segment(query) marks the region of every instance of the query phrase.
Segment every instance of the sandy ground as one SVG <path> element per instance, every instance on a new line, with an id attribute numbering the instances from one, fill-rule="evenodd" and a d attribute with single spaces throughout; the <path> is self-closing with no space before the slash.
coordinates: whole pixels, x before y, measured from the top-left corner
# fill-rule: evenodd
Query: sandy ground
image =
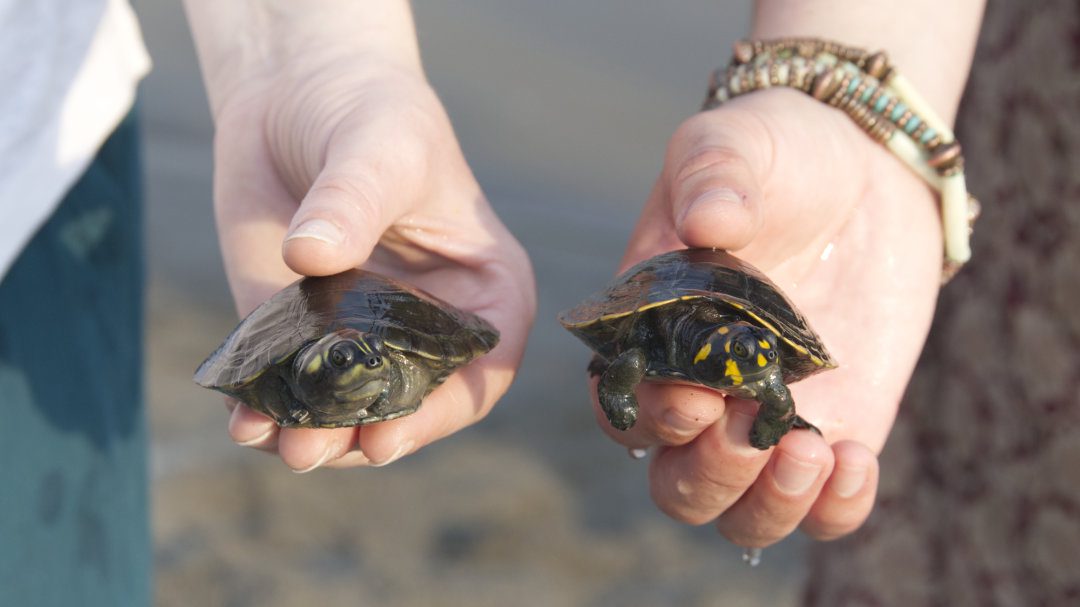
<path id="1" fill-rule="evenodd" d="M 791 605 L 797 603 L 805 540 L 795 537 L 766 552 L 765 564 L 753 570 L 709 527 L 691 528 L 669 521 L 650 503 L 645 466 L 605 439 L 594 425 L 581 378 L 586 349 L 558 327 L 553 316 L 610 277 L 661 161 L 667 137 L 700 103 L 709 69 L 726 60 L 729 45 L 745 28 L 749 9 L 696 0 L 674 3 L 634 1 L 420 0 L 414 2 L 429 76 L 448 107 L 467 157 L 494 206 L 532 255 L 541 289 L 537 322 L 521 373 L 511 392 L 484 422 L 387 468 L 293 474 L 274 458 L 235 447 L 225 433 L 226 415 L 219 399 L 191 384 L 190 373 L 235 323 L 211 222 L 211 124 L 179 2 L 136 1 L 156 68 L 143 89 L 149 207 L 147 220 L 151 274 L 148 342 L 157 602 L 161 605 L 578 605 Z"/>

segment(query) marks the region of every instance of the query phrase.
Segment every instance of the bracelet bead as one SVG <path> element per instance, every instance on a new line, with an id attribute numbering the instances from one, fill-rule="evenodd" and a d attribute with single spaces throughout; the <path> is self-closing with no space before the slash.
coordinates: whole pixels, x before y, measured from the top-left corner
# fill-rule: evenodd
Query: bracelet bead
<path id="1" fill-rule="evenodd" d="M 772 87 L 783 86 L 799 90 L 842 111 L 873 140 L 884 145 L 941 194 L 941 209 L 945 238 L 944 283 L 971 257 L 968 239 L 979 210 L 978 202 L 966 192 L 963 176 L 963 154 L 949 128 L 890 63 L 884 50 L 870 53 L 865 50 L 815 38 L 783 38 L 775 40 L 741 40 L 735 43 L 732 58 L 725 69 L 712 72 L 704 108 L 711 109 L 737 96 Z"/>

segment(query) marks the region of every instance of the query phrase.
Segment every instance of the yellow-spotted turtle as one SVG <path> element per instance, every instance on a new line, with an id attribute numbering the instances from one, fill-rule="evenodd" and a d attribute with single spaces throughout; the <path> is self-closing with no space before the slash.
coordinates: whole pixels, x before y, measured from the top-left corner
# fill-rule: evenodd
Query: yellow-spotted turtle
<path id="1" fill-rule="evenodd" d="M 635 265 L 577 306 L 558 315 L 561 324 L 596 352 L 588 370 L 599 377 L 598 400 L 610 424 L 623 431 L 635 425 L 639 408 L 634 389 L 640 381 L 670 381 L 703 385 L 733 396 L 758 400 L 761 404 L 748 440 L 756 449 L 769 449 L 792 428 L 820 431 L 797 414 L 788 384 L 837 365 L 803 316 L 774 283 L 753 266 L 725 252 L 711 249 L 690 249 L 664 253 Z"/>

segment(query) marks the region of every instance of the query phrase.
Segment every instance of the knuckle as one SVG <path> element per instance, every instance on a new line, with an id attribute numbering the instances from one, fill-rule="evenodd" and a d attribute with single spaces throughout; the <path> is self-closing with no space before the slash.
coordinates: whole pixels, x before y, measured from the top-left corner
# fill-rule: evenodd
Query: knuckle
<path id="1" fill-rule="evenodd" d="M 733 544 L 738 546 L 767 547 L 784 539 L 791 532 L 781 533 L 769 533 L 756 529 L 748 528 L 744 525 L 733 525 L 721 518 L 717 523 L 716 527 L 719 534 Z"/>
<path id="2" fill-rule="evenodd" d="M 655 479 L 650 484 L 650 493 L 653 501 L 661 512 L 673 519 L 682 523 L 697 526 L 708 523 L 716 519 L 718 510 L 704 503 L 698 503 L 701 497 L 700 489 L 682 485 L 677 481 L 671 485 L 659 480 Z"/>
<path id="3" fill-rule="evenodd" d="M 716 144 L 702 144 L 694 147 L 678 159 L 677 166 L 672 178 L 672 183 L 675 191 L 688 187 L 699 181 L 703 173 L 718 173 L 727 172 L 732 167 L 741 166 L 745 162 L 739 153 L 732 148 Z"/>
<path id="4" fill-rule="evenodd" d="M 862 518 L 855 520 L 826 520 L 810 517 L 801 525 L 801 529 L 810 537 L 819 541 L 832 541 L 838 539 L 855 531 L 861 524 L 863 520 Z"/>
<path id="5" fill-rule="evenodd" d="M 309 191 L 305 211 L 312 212 L 329 213 L 350 224 L 366 225 L 377 224 L 381 216 L 378 204 L 382 193 L 378 182 L 366 168 L 361 167 L 356 170 L 322 177 Z"/>
<path id="6" fill-rule="evenodd" d="M 676 473 L 662 463 L 657 463 L 650 471 L 650 491 L 652 499 L 663 512 L 674 519 L 688 524 L 697 525 L 708 523 L 732 506 L 747 489 L 748 485 L 727 478 L 723 475 L 699 466 L 684 474 Z M 660 457 L 653 461 L 658 462 L 664 458 Z"/>

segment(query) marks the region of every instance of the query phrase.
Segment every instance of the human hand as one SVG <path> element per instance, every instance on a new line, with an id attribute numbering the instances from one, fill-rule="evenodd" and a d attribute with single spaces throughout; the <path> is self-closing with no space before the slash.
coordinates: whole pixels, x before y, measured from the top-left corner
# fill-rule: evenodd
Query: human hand
<path id="1" fill-rule="evenodd" d="M 319 62 L 304 56 L 246 79 L 215 100 L 215 212 L 228 279 L 241 317 L 301 275 L 328 275 L 359 266 L 406 281 L 493 323 L 502 335 L 495 350 L 461 369 L 427 397 L 417 414 L 357 428 L 325 429 L 280 428 L 269 418 L 233 401 L 229 432 L 238 444 L 277 453 L 292 470 L 305 471 L 321 466 L 383 465 L 481 419 L 508 387 L 520 361 L 535 309 L 533 275 L 526 253 L 495 216 L 463 158 L 447 116 L 416 63 L 391 61 L 370 54 Z"/>
<path id="2" fill-rule="evenodd" d="M 637 424 L 627 432 L 614 430 L 596 405 L 597 420 L 611 438 L 630 448 L 656 447 L 648 470 L 653 501 L 669 516 L 694 525 L 714 521 L 724 536 L 744 547 L 763 547 L 780 540 L 799 526 L 813 538 L 832 539 L 855 530 L 869 514 L 877 487 L 877 459 L 928 331 L 940 278 L 942 247 L 936 201 L 930 190 L 884 149 L 863 133 L 844 114 L 792 90 L 773 89 L 741 97 L 687 120 L 671 139 L 664 167 L 630 241 L 621 269 L 661 252 L 688 247 L 725 248 L 761 269 L 786 292 L 822 337 L 840 367 L 791 385 L 798 414 L 823 430 L 824 438 L 804 430 L 789 432 L 775 449 L 760 452 L 747 442 L 757 403 L 728 398 L 699 386 L 642 383 L 637 390 L 641 407 Z"/>

